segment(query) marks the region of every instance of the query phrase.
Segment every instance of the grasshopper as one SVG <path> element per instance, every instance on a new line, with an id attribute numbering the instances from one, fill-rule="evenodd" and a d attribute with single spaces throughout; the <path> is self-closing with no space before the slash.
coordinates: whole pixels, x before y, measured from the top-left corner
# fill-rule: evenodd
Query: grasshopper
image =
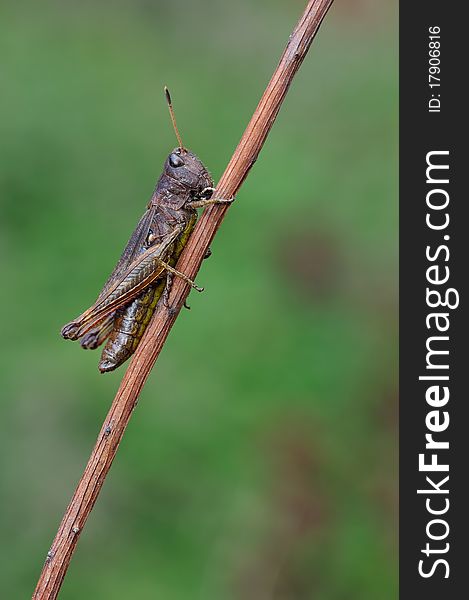
<path id="1" fill-rule="evenodd" d="M 174 276 L 180 277 L 198 292 L 204 291 L 185 275 L 174 268 L 197 220 L 197 209 L 211 204 L 232 202 L 234 198 L 227 200 L 213 197 L 213 181 L 208 171 L 197 156 L 184 147 L 176 122 L 169 90 L 165 87 L 166 98 L 174 131 L 179 144 L 167 157 L 160 177 L 145 212 L 131 236 L 118 262 L 94 304 L 79 316 L 62 328 L 61 335 L 66 339 L 79 340 L 84 349 L 94 349 L 106 341 L 98 367 L 101 372 L 112 371 L 126 361 L 136 349 L 160 299 L 167 305 L 170 288 Z"/>

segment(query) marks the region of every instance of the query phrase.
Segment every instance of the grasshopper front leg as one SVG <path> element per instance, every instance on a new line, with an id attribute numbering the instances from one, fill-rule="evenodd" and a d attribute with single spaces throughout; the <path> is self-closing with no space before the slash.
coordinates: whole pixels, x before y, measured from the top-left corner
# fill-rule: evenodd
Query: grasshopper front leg
<path id="1" fill-rule="evenodd" d="M 215 192 L 215 188 L 208 187 L 200 192 L 199 199 L 191 201 L 186 203 L 185 207 L 190 208 L 202 208 L 209 205 L 216 204 L 231 204 L 235 199 L 234 195 L 231 199 L 216 198 L 218 197 L 212 198 L 211 195 Z"/>

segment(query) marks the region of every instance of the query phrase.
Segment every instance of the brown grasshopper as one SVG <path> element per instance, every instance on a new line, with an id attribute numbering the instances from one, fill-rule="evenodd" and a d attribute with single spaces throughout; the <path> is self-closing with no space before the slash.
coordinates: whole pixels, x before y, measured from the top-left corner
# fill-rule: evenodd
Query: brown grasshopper
<path id="1" fill-rule="evenodd" d="M 63 327 L 61 333 L 64 338 L 74 340 L 80 339 L 81 346 L 86 349 L 95 349 L 107 339 L 99 365 L 99 371 L 105 372 L 114 370 L 129 358 L 138 345 L 160 298 L 166 305 L 173 276 L 179 276 L 198 291 L 204 291 L 174 267 L 194 227 L 197 217 L 197 209 L 214 203 L 230 203 L 234 199 L 226 200 L 211 197 L 214 191 L 212 178 L 198 157 L 184 147 L 177 126 L 169 92 L 165 86 L 165 92 L 172 122 L 179 146 L 173 150 L 164 163 L 163 172 L 158 181 L 145 213 L 140 220 L 125 248 L 116 266 L 94 304 L 78 317 Z"/>

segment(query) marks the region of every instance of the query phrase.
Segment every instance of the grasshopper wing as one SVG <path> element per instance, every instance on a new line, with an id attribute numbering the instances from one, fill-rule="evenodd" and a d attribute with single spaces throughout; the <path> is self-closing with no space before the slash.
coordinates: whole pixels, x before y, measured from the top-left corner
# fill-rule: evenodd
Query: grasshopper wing
<path id="1" fill-rule="evenodd" d="M 156 205 L 152 205 L 144 214 L 141 218 L 127 243 L 114 269 L 105 284 L 97 299 L 103 297 L 112 285 L 124 275 L 133 261 L 148 245 L 146 242 L 151 231 L 157 209 Z"/>

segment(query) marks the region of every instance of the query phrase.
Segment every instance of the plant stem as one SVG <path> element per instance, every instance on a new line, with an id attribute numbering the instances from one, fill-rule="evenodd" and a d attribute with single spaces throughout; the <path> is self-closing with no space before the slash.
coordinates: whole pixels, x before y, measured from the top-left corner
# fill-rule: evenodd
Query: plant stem
<path id="1" fill-rule="evenodd" d="M 191 289 L 181 278 L 175 278 L 169 297 L 168 308 L 160 302 L 123 378 L 86 467 L 64 516 L 48 554 L 33 596 L 33 600 L 51 600 L 57 597 L 81 533 L 102 487 L 138 399 L 139 394 Z M 227 198 L 235 196 L 257 158 L 282 104 L 293 78 L 305 57 L 323 19 L 333 0 L 310 0 L 291 36 L 272 77 L 228 165 L 219 182 L 214 197 Z M 206 252 L 228 209 L 229 205 L 212 205 L 204 211 L 177 264 L 177 269 L 194 280 Z"/>

